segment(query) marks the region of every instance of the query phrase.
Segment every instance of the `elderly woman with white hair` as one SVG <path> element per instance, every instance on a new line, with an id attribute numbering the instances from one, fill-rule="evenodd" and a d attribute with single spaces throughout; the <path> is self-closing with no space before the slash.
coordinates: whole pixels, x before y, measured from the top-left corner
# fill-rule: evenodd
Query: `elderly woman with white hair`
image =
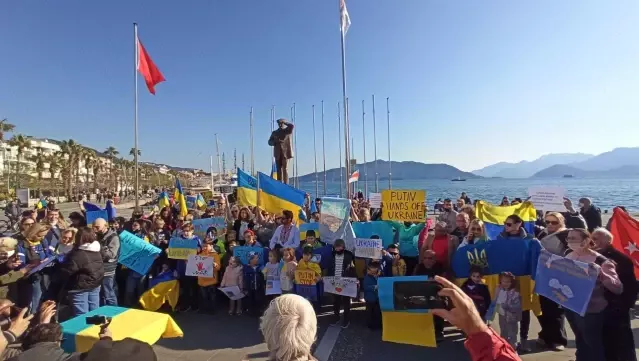
<path id="1" fill-rule="evenodd" d="M 269 361 L 309 361 L 316 360 L 311 354 L 311 347 L 315 341 L 317 329 L 317 318 L 311 303 L 299 295 L 291 294 L 285 294 L 273 300 L 261 318 L 260 328 L 270 353 Z"/>
<path id="2" fill-rule="evenodd" d="M 612 246 L 613 236 L 607 229 L 599 227 L 592 232 L 592 239 L 595 244 L 596 251 L 604 257 L 614 262 L 616 266 L 616 271 L 623 286 L 623 290 L 620 296 L 615 296 L 609 293 L 609 304 L 606 317 L 604 321 L 604 328 L 606 331 L 603 338 L 606 356 L 606 360 L 637 360 L 629 310 L 634 308 L 635 302 L 637 298 L 638 288 L 637 282 L 635 278 L 633 260 L 627 255 Z"/>

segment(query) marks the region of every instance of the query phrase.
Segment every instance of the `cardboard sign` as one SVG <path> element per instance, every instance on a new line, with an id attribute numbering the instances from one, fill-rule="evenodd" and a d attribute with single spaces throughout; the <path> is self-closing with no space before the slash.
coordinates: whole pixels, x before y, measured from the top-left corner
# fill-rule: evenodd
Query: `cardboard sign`
<path id="1" fill-rule="evenodd" d="M 278 280 L 267 280 L 266 283 L 265 294 L 268 295 L 277 295 L 282 294 L 281 285 L 280 281 Z"/>
<path id="2" fill-rule="evenodd" d="M 129 268 L 142 275 L 147 274 L 149 269 L 155 260 L 161 253 L 161 249 L 149 243 L 127 231 L 123 231 L 120 235 L 120 254 L 117 262 Z"/>
<path id="3" fill-rule="evenodd" d="M 176 237 L 169 239 L 169 246 L 167 250 L 168 258 L 175 259 L 187 260 L 189 256 L 197 254 L 198 249 L 198 243 L 197 239 L 187 239 Z"/>
<path id="4" fill-rule="evenodd" d="M 250 258 L 253 254 L 257 254 L 259 259 L 258 265 L 263 265 L 265 261 L 264 260 L 264 249 L 260 247 L 237 246 L 233 248 L 233 256 L 239 259 L 243 265 L 248 265 Z"/>
<path id="5" fill-rule="evenodd" d="M 536 209 L 546 211 L 550 211 L 565 212 L 566 210 L 564 203 L 565 190 L 561 187 L 529 187 L 528 193 L 531 201 Z"/>
<path id="6" fill-rule="evenodd" d="M 324 290 L 325 292 L 343 296 L 352 297 L 357 297 L 357 278 L 337 277 L 323 277 L 324 285 Z"/>
<path id="7" fill-rule="evenodd" d="M 239 288 L 238 286 L 232 286 L 228 287 L 222 287 L 218 289 L 225 294 L 230 300 L 237 300 L 241 299 L 246 296 L 245 295 Z"/>
<path id="8" fill-rule="evenodd" d="M 382 196 L 382 194 L 380 193 L 369 193 L 369 204 L 370 208 L 381 208 Z"/>
<path id="9" fill-rule="evenodd" d="M 226 223 L 224 217 L 213 217 L 211 218 L 206 218 L 193 220 L 192 223 L 194 227 L 194 234 L 198 236 L 203 241 L 206 237 L 206 233 L 209 227 L 216 227 L 218 237 L 222 235 L 226 234 Z"/>
<path id="10" fill-rule="evenodd" d="M 196 255 L 190 255 L 187 261 L 185 275 L 188 276 L 192 276 L 210 278 L 214 278 L 214 258 L 212 257 Z"/>
<path id="11" fill-rule="evenodd" d="M 377 239 L 355 238 L 355 255 L 356 257 L 376 259 L 381 259 L 382 255 L 382 239 Z"/>
<path id="12" fill-rule="evenodd" d="M 295 273 L 295 283 L 299 285 L 315 285 L 316 283 L 316 275 L 314 271 L 308 270 L 296 270 Z"/>
<path id="13" fill-rule="evenodd" d="M 382 220 L 392 220 L 404 222 L 425 222 L 425 209 L 424 204 L 426 200 L 426 192 L 422 190 L 384 190 L 382 193 L 382 203 L 383 201 L 382 216 Z"/>

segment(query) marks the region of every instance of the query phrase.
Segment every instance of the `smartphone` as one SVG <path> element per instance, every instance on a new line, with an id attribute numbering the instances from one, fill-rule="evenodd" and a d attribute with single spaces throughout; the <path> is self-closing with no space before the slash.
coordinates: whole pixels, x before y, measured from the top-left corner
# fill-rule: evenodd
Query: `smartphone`
<path id="1" fill-rule="evenodd" d="M 394 306 L 395 310 L 418 310 L 441 309 L 450 309 L 452 304 L 451 300 L 446 297 L 439 296 L 438 294 L 444 287 L 434 280 L 428 281 L 400 281 L 394 282 L 393 287 Z"/>

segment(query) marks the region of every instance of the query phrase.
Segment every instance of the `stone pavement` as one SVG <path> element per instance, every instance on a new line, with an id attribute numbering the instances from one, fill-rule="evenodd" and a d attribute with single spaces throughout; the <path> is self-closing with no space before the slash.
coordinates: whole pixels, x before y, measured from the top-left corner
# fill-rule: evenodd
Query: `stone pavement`
<path id="1" fill-rule="evenodd" d="M 195 361 L 242 361 L 246 360 L 259 361 L 267 361 L 268 353 L 258 328 L 260 320 L 246 316 L 227 316 L 225 305 L 220 305 L 220 312 L 213 316 L 189 313 L 175 315 L 175 319 L 185 333 L 184 339 L 161 339 L 154 347 L 160 361 L 190 360 Z M 330 325 L 330 306 L 325 305 L 318 319 L 319 328 L 315 347 L 323 342 L 323 335 L 330 333 L 338 333 L 338 338 L 328 359 L 318 361 L 379 361 L 400 360 L 404 361 L 415 360 L 471 360 L 463 345 L 463 336 L 451 327 L 446 330 L 446 340 L 436 348 L 429 348 L 391 343 L 381 341 L 381 331 L 370 331 L 365 326 L 365 313 L 363 307 L 354 308 L 352 313 L 353 321 L 348 329 L 338 329 Z M 574 337 L 568 325 L 569 344 L 565 351 L 559 352 L 536 350 L 529 354 L 522 355 L 522 360 L 549 361 L 563 361 L 574 360 Z M 530 338 L 534 341 L 540 328 L 536 318 L 531 316 Z M 636 346 L 639 339 L 639 318 L 632 322 Z"/>

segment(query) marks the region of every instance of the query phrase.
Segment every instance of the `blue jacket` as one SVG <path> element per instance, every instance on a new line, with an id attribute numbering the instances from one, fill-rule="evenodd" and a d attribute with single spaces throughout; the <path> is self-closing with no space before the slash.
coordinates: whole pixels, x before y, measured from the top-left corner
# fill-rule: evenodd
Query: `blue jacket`
<path id="1" fill-rule="evenodd" d="M 385 277 L 392 277 L 393 275 L 392 271 L 393 257 L 387 254 L 386 256 L 382 256 L 382 258 L 380 264 L 380 271 L 382 276 Z"/>
<path id="2" fill-rule="evenodd" d="M 372 276 L 367 273 L 364 278 L 363 283 L 364 297 L 366 302 L 378 302 L 378 295 L 376 287 L 378 284 L 378 277 Z"/>
<path id="3" fill-rule="evenodd" d="M 264 290 L 264 285 L 265 281 L 264 279 L 264 275 L 262 271 L 263 267 L 258 265 L 255 269 L 248 265 L 243 266 L 244 282 L 244 289 L 249 290 L 255 291 Z"/>
<path id="4" fill-rule="evenodd" d="M 32 248 L 30 248 L 28 241 L 22 241 L 18 242 L 17 248 L 17 252 L 18 256 L 22 263 L 21 268 L 25 266 L 30 263 L 36 263 L 47 258 L 54 256 L 53 252 L 49 249 L 49 245 L 45 238 L 43 240 Z"/>

